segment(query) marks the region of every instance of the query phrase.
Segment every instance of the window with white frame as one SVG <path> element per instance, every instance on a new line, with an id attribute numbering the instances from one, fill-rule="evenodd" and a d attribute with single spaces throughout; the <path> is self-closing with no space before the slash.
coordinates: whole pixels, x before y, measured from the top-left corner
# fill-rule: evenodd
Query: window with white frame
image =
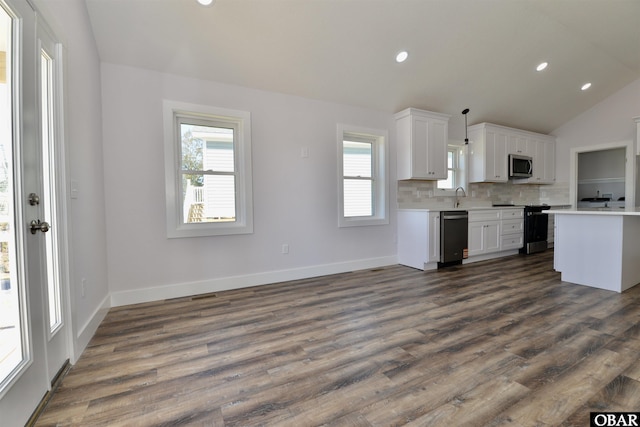
<path id="1" fill-rule="evenodd" d="M 167 235 L 171 238 L 253 233 L 252 197 L 250 113 L 245 112 L 164 100 L 165 156 Z"/>
<path id="2" fill-rule="evenodd" d="M 447 148 L 447 179 L 442 179 L 437 181 L 437 188 L 440 190 L 453 190 L 459 186 L 463 185 L 463 179 L 461 167 L 463 152 L 463 147 L 457 145 L 449 144 Z"/>
<path id="3" fill-rule="evenodd" d="M 387 131 L 349 127 L 342 125 L 338 125 L 339 203 L 339 227 L 388 224 L 388 189 L 387 166 Z"/>

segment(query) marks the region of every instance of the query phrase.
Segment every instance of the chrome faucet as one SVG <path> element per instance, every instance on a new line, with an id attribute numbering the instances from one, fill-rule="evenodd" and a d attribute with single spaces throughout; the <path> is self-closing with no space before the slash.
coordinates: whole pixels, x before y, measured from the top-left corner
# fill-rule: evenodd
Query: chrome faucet
<path id="1" fill-rule="evenodd" d="M 455 191 L 455 198 L 454 207 L 457 208 L 459 207 L 460 203 L 458 196 L 458 190 L 462 190 L 463 196 L 464 197 L 466 197 L 466 193 L 463 187 L 459 186 L 461 187 L 457 187 Z"/>

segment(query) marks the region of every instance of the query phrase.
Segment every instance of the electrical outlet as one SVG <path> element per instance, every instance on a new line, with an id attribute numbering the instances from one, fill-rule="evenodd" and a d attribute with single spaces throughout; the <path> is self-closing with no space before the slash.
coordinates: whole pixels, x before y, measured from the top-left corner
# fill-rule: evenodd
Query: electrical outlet
<path id="1" fill-rule="evenodd" d="M 83 278 L 81 280 L 81 296 L 84 297 L 86 296 L 86 280 L 87 279 Z"/>
<path id="2" fill-rule="evenodd" d="M 283 244 L 282 247 L 282 254 L 288 254 L 289 252 L 289 245 L 287 244 Z"/>

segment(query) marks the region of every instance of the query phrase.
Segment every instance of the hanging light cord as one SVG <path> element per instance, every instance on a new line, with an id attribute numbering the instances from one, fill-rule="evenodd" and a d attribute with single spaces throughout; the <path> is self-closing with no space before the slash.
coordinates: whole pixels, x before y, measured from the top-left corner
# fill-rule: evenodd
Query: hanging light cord
<path id="1" fill-rule="evenodd" d="M 470 110 L 467 108 L 462 111 L 462 113 L 465 118 L 465 145 L 468 145 L 469 142 L 467 132 L 467 114 Z"/>

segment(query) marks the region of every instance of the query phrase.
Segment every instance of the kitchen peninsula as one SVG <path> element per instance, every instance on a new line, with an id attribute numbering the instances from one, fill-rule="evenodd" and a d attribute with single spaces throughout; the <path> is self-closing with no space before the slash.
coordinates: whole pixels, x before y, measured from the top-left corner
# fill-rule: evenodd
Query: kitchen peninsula
<path id="1" fill-rule="evenodd" d="M 629 208 L 611 208 L 552 210 L 547 211 L 555 216 L 554 269 L 560 272 L 563 281 L 619 292 L 626 290 L 640 283 L 640 208 L 627 207 Z"/>

